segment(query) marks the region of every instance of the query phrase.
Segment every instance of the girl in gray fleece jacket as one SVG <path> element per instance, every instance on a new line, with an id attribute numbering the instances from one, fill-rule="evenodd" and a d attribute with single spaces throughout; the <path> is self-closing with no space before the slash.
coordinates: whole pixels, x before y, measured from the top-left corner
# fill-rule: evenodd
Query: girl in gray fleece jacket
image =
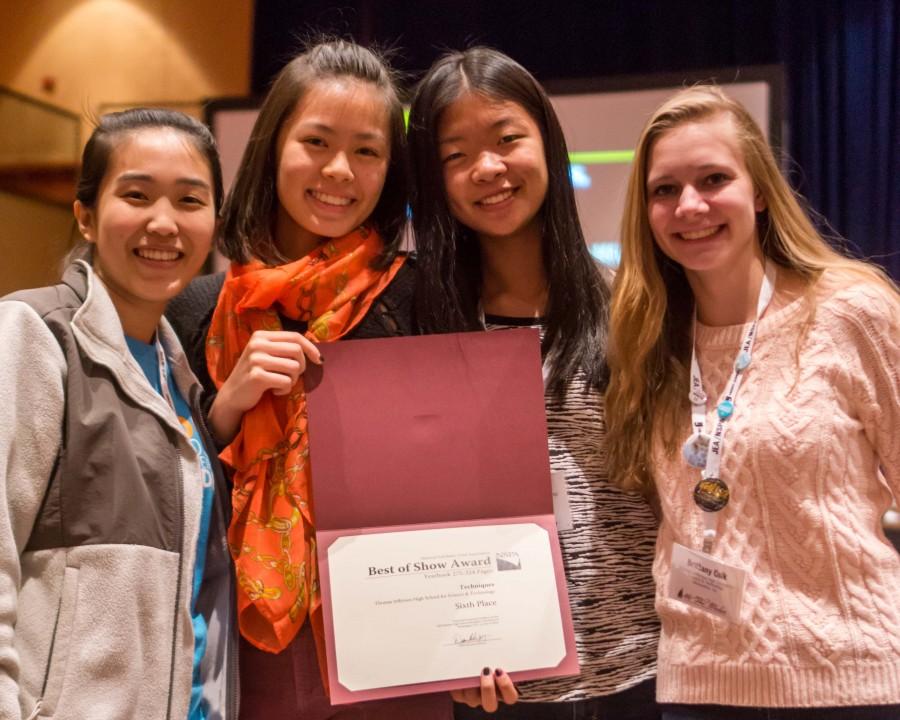
<path id="1" fill-rule="evenodd" d="M 104 116 L 85 147 L 74 212 L 89 252 L 68 267 L 59 285 L 16 293 L 0 300 L 0 718 L 124 718 L 196 720 L 237 718 L 234 657 L 233 575 L 225 542 L 228 492 L 200 413 L 200 388 L 163 313 L 167 302 L 195 275 L 210 249 L 222 194 L 221 172 L 213 138 L 205 126 L 177 112 L 139 109 Z"/>

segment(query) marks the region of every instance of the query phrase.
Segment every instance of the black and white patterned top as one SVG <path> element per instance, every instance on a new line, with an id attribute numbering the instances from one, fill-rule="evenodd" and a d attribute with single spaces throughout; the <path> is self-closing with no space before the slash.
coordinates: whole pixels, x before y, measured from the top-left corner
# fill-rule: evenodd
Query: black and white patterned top
<path id="1" fill-rule="evenodd" d="M 551 470 L 564 472 L 572 519 L 572 529 L 559 532 L 581 673 L 577 676 L 525 682 L 518 686 L 523 702 L 575 701 L 623 691 L 655 675 L 659 626 L 654 607 L 655 589 L 651 573 L 657 525 L 653 512 L 642 497 L 625 493 L 607 481 L 606 428 L 602 396 L 595 388 L 586 392 L 586 378 L 580 372 L 570 381 L 565 400 L 560 404 L 548 393 L 545 399 Z M 533 326 L 540 328 L 540 320 L 485 315 L 486 330 Z"/>

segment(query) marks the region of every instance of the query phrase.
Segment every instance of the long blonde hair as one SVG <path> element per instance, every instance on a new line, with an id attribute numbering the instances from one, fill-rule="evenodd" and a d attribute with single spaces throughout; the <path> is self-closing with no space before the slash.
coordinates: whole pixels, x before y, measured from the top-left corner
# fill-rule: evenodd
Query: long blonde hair
<path id="1" fill-rule="evenodd" d="M 781 267 L 791 270 L 805 279 L 810 289 L 825 270 L 842 270 L 869 281 L 895 286 L 879 268 L 837 253 L 818 233 L 784 177 L 762 132 L 747 110 L 715 85 L 699 85 L 677 92 L 654 112 L 640 136 L 630 176 L 621 228 L 622 256 L 612 299 L 609 360 L 611 374 L 606 399 L 610 476 L 622 487 L 652 496 L 655 492 L 650 456 L 653 436 L 661 437 L 665 450 L 672 454 L 685 427 L 684 418 L 688 410 L 688 382 L 694 297 L 681 266 L 665 257 L 654 243 L 648 217 L 647 174 L 651 147 L 660 136 L 678 126 L 726 114 L 732 118 L 742 156 L 755 190 L 765 200 L 765 210 L 757 214 L 757 231 L 763 253 Z M 810 305 L 809 323 L 816 312 L 811 293 L 806 294 Z"/>

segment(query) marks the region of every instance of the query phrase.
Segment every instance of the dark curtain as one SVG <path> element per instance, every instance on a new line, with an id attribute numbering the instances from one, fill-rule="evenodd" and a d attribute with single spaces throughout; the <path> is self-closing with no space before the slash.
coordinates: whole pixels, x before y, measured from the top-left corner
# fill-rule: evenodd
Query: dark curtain
<path id="1" fill-rule="evenodd" d="M 880 262 L 900 281 L 900 107 L 900 12 L 898 0 L 583 0 L 479 0 L 472 2 L 445 0 L 257 0 L 254 35 L 253 88 L 261 95 L 273 75 L 297 49 L 298 38 L 322 30 L 398 48 L 394 63 L 414 79 L 446 48 L 460 48 L 476 43 L 490 44 L 512 55 L 543 81 L 633 74 L 685 72 L 760 64 L 782 63 L 787 81 L 785 104 L 787 131 L 783 149 L 790 159 L 790 179 L 817 212 L 826 218 L 835 232 L 848 240 L 850 251 Z"/>
<path id="2" fill-rule="evenodd" d="M 896 280 L 900 280 L 900 105 L 900 5 L 894 0 L 841 0 L 824 3 L 796 2 L 779 4 L 777 18 L 781 57 L 788 74 L 788 136 L 786 146 L 798 168 L 791 179 L 811 203 L 849 243 L 849 250 L 883 264 Z"/>

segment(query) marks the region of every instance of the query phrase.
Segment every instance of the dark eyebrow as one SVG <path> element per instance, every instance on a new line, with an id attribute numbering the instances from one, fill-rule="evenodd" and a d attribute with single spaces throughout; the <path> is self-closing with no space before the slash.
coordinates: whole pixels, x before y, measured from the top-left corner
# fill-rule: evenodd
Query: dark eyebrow
<path id="1" fill-rule="evenodd" d="M 360 140 L 371 141 L 385 141 L 384 136 L 380 133 L 375 133 L 366 132 L 354 134 L 354 137 Z"/>
<path id="2" fill-rule="evenodd" d="M 329 126 L 322 123 L 312 122 L 304 125 L 304 129 L 308 129 L 317 131 L 326 134 L 334 135 L 335 133 L 334 129 Z M 353 137 L 360 140 L 368 140 L 385 141 L 385 138 L 383 134 L 378 132 L 363 132 L 361 133 L 355 133 Z"/>
<path id="3" fill-rule="evenodd" d="M 176 181 L 177 184 L 184 184 L 195 187 L 207 190 L 210 190 L 210 184 L 198 178 L 178 178 Z"/>
<path id="4" fill-rule="evenodd" d="M 131 172 L 120 175 L 116 181 L 123 182 L 139 181 L 142 182 L 153 182 L 153 176 L 144 173 Z M 209 190 L 210 186 L 208 183 L 198 178 L 185 177 L 176 179 L 176 184 L 184 184 Z"/>
<path id="5" fill-rule="evenodd" d="M 517 121 L 510 117 L 502 117 L 490 125 L 489 130 L 496 130 L 505 125 L 509 124 L 513 124 Z M 462 136 L 452 136 L 437 140 L 439 145 L 456 142 L 458 142 L 464 139 Z"/>

